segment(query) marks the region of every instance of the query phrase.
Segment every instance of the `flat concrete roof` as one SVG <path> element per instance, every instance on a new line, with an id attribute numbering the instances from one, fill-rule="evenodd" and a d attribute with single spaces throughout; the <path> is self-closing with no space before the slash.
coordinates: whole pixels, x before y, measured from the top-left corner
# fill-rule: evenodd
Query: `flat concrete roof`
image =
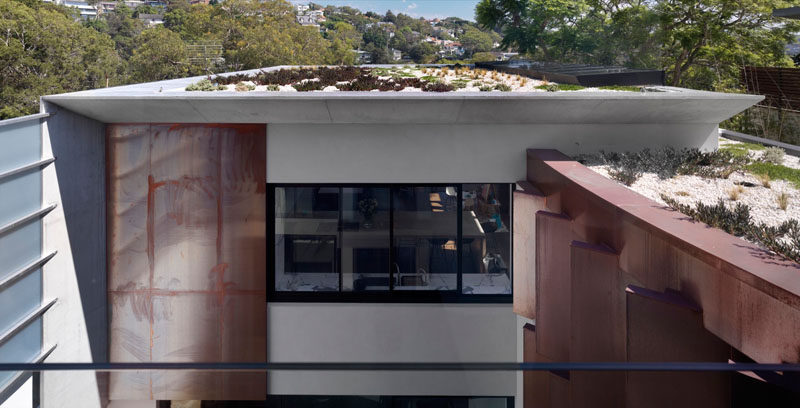
<path id="1" fill-rule="evenodd" d="M 238 92 L 209 91 L 184 91 L 184 87 L 206 77 L 201 76 L 44 96 L 42 100 L 105 123 L 309 123 L 422 124 L 521 123 L 552 124 L 593 123 L 718 123 L 764 99 L 758 95 L 717 93 L 669 87 L 654 87 L 658 92 L 561 91 L 557 92 L 290 92 L 260 91 Z M 263 69 L 270 71 L 294 66 L 277 66 Z M 258 73 L 261 69 L 225 74 Z M 392 65 L 371 65 L 365 67 L 388 67 Z"/>

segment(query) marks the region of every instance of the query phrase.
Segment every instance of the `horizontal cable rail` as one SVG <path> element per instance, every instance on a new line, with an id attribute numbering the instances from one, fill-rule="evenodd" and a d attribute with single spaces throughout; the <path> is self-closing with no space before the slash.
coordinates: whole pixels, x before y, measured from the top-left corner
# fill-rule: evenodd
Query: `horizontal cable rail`
<path id="1" fill-rule="evenodd" d="M 35 219 L 42 217 L 51 211 L 56 208 L 57 204 L 52 204 L 25 216 L 17 220 L 13 221 L 6 225 L 0 226 L 0 235 L 4 234 L 21 226 Z"/>
<path id="2" fill-rule="evenodd" d="M 0 180 L 22 173 L 35 169 L 44 167 L 54 162 L 56 158 L 47 158 L 34 163 L 29 164 L 9 170 L 0 173 Z"/>
<path id="3" fill-rule="evenodd" d="M 0 120 L 0 127 L 14 124 L 21 123 L 38 119 L 46 118 L 52 115 L 50 113 L 37 113 L 39 114 L 34 114 L 20 117 L 3 120 Z"/>
<path id="4" fill-rule="evenodd" d="M 58 251 L 54 251 L 49 254 L 29 264 L 17 271 L 13 273 L 4 279 L 0 280 L 0 292 L 13 284 L 17 281 L 26 276 L 31 272 L 41 267 L 56 255 Z"/>
<path id="5" fill-rule="evenodd" d="M 793 156 L 800 156 L 800 146 L 790 144 L 778 141 L 755 136 L 725 129 L 720 129 L 719 134 L 724 137 L 730 139 L 742 142 L 756 143 L 768 146 L 780 147 L 785 150 L 786 153 Z"/>
<path id="6" fill-rule="evenodd" d="M 14 376 L 4 385 L 0 383 L 0 402 L 4 401 L 8 398 L 27 380 L 31 373 L 23 371 L 18 373 Z M 38 355 L 33 361 L 34 364 L 40 363 L 46 359 L 55 349 L 57 345 L 53 345 L 43 352 Z"/>
<path id="7" fill-rule="evenodd" d="M 53 299 L 43 304 L 35 310 L 27 315 L 12 327 L 3 333 L 0 333 L 0 345 L 4 344 L 12 338 L 35 320 L 42 315 L 56 303 L 57 299 Z"/>
<path id="8" fill-rule="evenodd" d="M 0 371 L 121 371 L 166 370 L 223 371 L 692 371 L 696 372 L 707 371 L 719 371 L 730 372 L 739 371 L 800 372 L 800 364 L 776 364 L 705 362 L 589 362 L 549 363 L 519 363 L 515 362 L 501 363 L 380 363 L 316 363 L 310 362 L 294 363 L 183 363 L 129 362 L 131 363 L 0 363 Z"/>

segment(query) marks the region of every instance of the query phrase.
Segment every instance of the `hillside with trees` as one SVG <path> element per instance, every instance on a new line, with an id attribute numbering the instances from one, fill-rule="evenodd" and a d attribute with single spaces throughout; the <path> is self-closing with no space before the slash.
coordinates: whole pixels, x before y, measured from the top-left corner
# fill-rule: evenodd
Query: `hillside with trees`
<path id="1" fill-rule="evenodd" d="M 322 10 L 326 18 L 320 25 L 303 25 L 298 22 L 298 9 L 284 0 L 232 0 L 191 3 L 186 0 L 170 0 L 164 8 L 146 4 L 133 9 L 120 0 L 111 10 L 100 10 L 95 18 L 80 19 L 76 10 L 36 0 L 0 0 L 0 27 L 6 38 L 0 42 L 0 119 L 32 113 L 38 110 L 38 96 L 92 88 L 281 65 L 383 63 L 400 62 L 394 57 L 400 54 L 403 62 L 430 63 L 468 60 L 478 53 L 489 51 L 502 40 L 498 33 L 478 28 L 476 23 L 456 18 L 434 21 L 388 12 L 384 15 L 350 8 L 310 4 L 311 10 Z M 139 16 L 163 15 L 163 24 L 152 26 Z M 457 45 L 444 51 L 443 43 Z M 464 48 L 456 41 L 463 36 Z"/>
<path id="2" fill-rule="evenodd" d="M 632 0 L 476 0 L 476 23 L 454 17 L 442 19 L 416 18 L 405 14 L 364 12 L 351 7 L 313 4 L 298 6 L 283 0 L 264 0 L 148 1 L 134 9 L 125 4 L 131 3 L 88 0 L 97 10 L 96 16 L 82 18 L 76 9 L 35 0 L 0 0 L 0 119 L 36 112 L 40 95 L 109 86 L 280 65 L 305 64 L 346 65 L 368 63 L 465 63 L 509 57 L 509 51 L 534 60 L 664 69 L 668 85 L 719 91 L 740 91 L 739 70 L 744 65 L 793 67 L 795 62 L 784 52 L 787 45 L 795 42 L 800 26 L 796 21 L 776 19 L 771 14 L 772 9 L 789 5 L 781 0 L 660 0 L 643 2 Z"/>

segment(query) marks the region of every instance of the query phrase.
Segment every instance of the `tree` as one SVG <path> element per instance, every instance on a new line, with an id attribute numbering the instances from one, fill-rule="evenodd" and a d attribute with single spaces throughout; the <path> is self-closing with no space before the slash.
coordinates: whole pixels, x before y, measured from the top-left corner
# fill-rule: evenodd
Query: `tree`
<path id="1" fill-rule="evenodd" d="M 107 82 L 114 86 L 122 81 L 121 62 L 109 37 L 76 22 L 74 17 L 63 11 L 63 7 L 32 2 L 31 7 L 13 0 L 0 0 L 0 29 L 5 38 L 0 43 L 0 119 L 38 112 L 39 96 L 105 86 Z"/>
<path id="2" fill-rule="evenodd" d="M 514 46 L 522 53 L 533 54 L 539 50 L 546 61 L 552 59 L 549 47 L 558 35 L 567 31 L 578 32 L 573 28 L 587 11 L 586 3 L 580 0 L 481 0 L 476 7 L 476 21 L 486 29 L 497 29 L 501 31 L 504 37 L 501 46 L 505 48 Z"/>
<path id="3" fill-rule="evenodd" d="M 427 63 L 432 62 L 435 58 L 438 52 L 438 48 L 431 44 L 426 42 L 422 42 L 413 46 L 409 51 L 409 55 L 415 62 L 420 63 Z"/>
<path id="4" fill-rule="evenodd" d="M 655 8 L 659 18 L 659 35 L 664 66 L 667 70 L 668 82 L 673 86 L 685 85 L 703 88 L 712 88 L 714 82 L 730 86 L 732 81 L 724 79 L 714 79 L 715 75 L 724 75 L 730 79 L 730 72 L 724 72 L 730 66 L 736 67 L 745 64 L 753 64 L 777 66 L 792 66 L 790 59 L 784 52 L 784 46 L 794 40 L 794 35 L 800 28 L 796 22 L 778 22 L 771 15 L 773 9 L 787 6 L 784 2 L 773 0 L 705 0 L 698 1 L 677 0 L 663 0 Z M 738 77 L 737 69 L 733 76 Z"/>
<path id="5" fill-rule="evenodd" d="M 459 39 L 466 52 L 466 57 L 470 57 L 477 52 L 485 52 L 490 51 L 493 47 L 493 43 L 492 38 L 489 34 L 468 26 Z"/>
<path id="6" fill-rule="evenodd" d="M 386 48 L 389 43 L 389 36 L 380 26 L 374 26 L 369 29 L 363 34 L 363 40 L 365 44 L 374 44 L 375 47 L 380 48 Z"/>
<path id="7" fill-rule="evenodd" d="M 351 25 L 344 22 L 336 22 L 333 26 L 326 34 L 331 45 L 326 59 L 330 64 L 339 65 L 351 65 L 355 63 L 356 54 L 352 51 L 359 47 L 363 36 Z"/>
<path id="8" fill-rule="evenodd" d="M 489 52 L 477 52 L 479 53 L 475 53 L 472 57 L 471 62 L 475 63 L 476 62 L 489 62 L 494 61 L 496 60 L 494 54 L 493 54 Z"/>
<path id="9" fill-rule="evenodd" d="M 135 46 L 134 40 L 145 28 L 144 22 L 134 17 L 134 11 L 122 1 L 117 1 L 113 12 L 102 13 L 91 25 L 91 27 L 111 37 L 114 42 L 117 51 L 124 60 L 129 59 Z"/>
<path id="10" fill-rule="evenodd" d="M 188 60 L 188 52 L 185 44 L 178 34 L 163 27 L 155 27 L 155 28 L 143 31 L 136 39 L 137 45 L 129 62 L 133 80 L 140 82 L 148 82 L 187 76 L 192 70 Z"/>
<path id="11" fill-rule="evenodd" d="M 483 27 L 500 30 L 504 35 L 502 47 L 515 47 L 521 52 L 538 59 L 608 65 L 623 65 L 631 67 L 665 69 L 669 85 L 715 90 L 739 88 L 739 67 L 746 64 L 792 66 L 791 60 L 784 54 L 784 47 L 800 29 L 798 22 L 776 20 L 770 15 L 773 9 L 788 6 L 783 0 L 664 0 L 653 1 L 628 0 L 481 0 L 476 9 L 476 19 Z"/>

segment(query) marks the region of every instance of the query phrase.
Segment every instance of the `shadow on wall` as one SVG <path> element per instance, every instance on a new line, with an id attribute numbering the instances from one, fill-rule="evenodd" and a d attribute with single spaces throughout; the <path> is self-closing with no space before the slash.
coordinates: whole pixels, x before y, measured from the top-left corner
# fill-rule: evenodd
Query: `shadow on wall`
<path id="1" fill-rule="evenodd" d="M 47 111 L 57 112 L 47 119 L 49 135 L 60 194 L 60 205 L 64 214 L 74 268 L 93 362 L 108 362 L 108 328 L 106 292 L 106 218 L 105 195 L 105 124 L 64 110 L 50 104 L 45 104 Z"/>

